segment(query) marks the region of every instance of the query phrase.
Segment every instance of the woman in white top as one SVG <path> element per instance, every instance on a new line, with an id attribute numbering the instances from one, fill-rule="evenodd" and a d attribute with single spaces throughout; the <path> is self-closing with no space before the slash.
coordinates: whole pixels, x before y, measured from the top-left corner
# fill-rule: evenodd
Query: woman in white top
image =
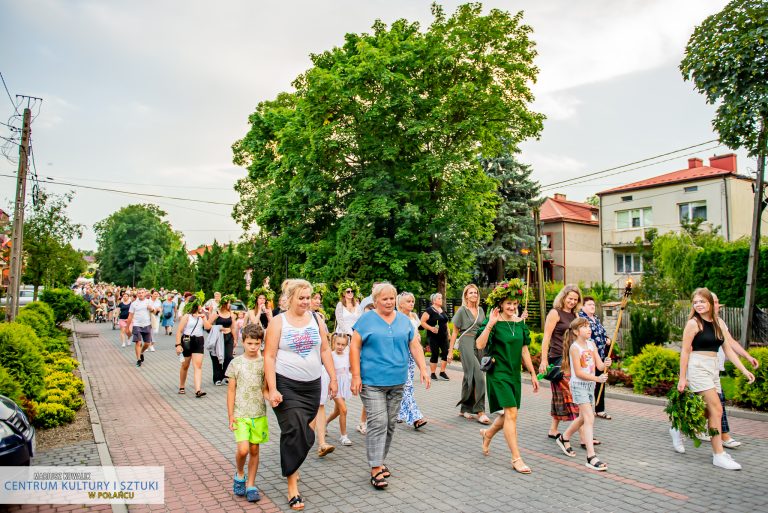
<path id="1" fill-rule="evenodd" d="M 333 399 L 338 388 L 330 347 L 322 341 L 327 340 L 327 330 L 323 322 L 318 323 L 309 310 L 312 293 L 311 284 L 305 280 L 291 279 L 283 283 L 282 292 L 287 304 L 287 311 L 273 318 L 267 329 L 264 356 L 264 371 L 271 405 L 277 417 L 281 432 L 280 443 L 281 465 L 282 474 L 287 478 L 289 504 L 292 509 L 299 510 L 305 507 L 298 489 L 298 470 L 315 441 L 315 419 L 321 396 L 321 368 L 325 367 L 330 377 L 329 396 Z"/>
<path id="2" fill-rule="evenodd" d="M 413 381 L 416 365 L 413 357 L 409 357 L 408 372 L 408 378 L 403 388 L 403 396 L 398 416 L 398 421 L 407 423 L 413 426 L 417 430 L 427 424 L 427 422 L 415 401 L 413 394 L 414 389 L 413 385 Z M 408 317 L 417 333 L 420 326 L 420 318 L 413 312 L 415 305 L 415 296 L 409 292 L 404 292 L 397 296 L 397 309 L 402 313 Z"/>
<path id="3" fill-rule="evenodd" d="M 340 300 L 337 304 L 335 311 L 336 323 L 335 333 L 352 334 L 352 327 L 363 312 L 356 294 L 357 285 L 353 282 L 344 282 L 340 291 Z"/>
<path id="4" fill-rule="evenodd" d="M 205 315 L 197 298 L 192 295 L 190 300 L 185 307 L 185 312 L 180 321 L 176 336 L 176 355 L 183 355 L 184 359 L 180 369 L 179 380 L 179 394 L 185 394 L 185 385 L 190 364 L 193 364 L 194 375 L 195 397 L 200 398 L 207 394 L 201 390 L 202 378 L 202 369 L 205 335 L 204 329 Z M 182 341 L 186 336 L 190 337 L 187 344 Z"/>

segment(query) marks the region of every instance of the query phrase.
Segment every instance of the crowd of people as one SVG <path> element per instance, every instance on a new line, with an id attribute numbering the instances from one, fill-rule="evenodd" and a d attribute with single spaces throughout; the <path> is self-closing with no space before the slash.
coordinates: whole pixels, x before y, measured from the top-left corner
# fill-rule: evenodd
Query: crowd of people
<path id="1" fill-rule="evenodd" d="M 333 329 L 329 331 L 321 291 L 304 279 L 285 280 L 277 302 L 268 286 L 255 290 L 249 310 L 232 313 L 233 296 L 217 294 L 206 302 L 199 294 L 96 286 L 79 291 L 92 307 L 94 321 L 103 298 L 107 305 L 106 315 L 121 332 L 122 346 L 130 335 L 134 343 L 139 368 L 161 325 L 169 337 L 176 327 L 175 347 L 181 361 L 178 394 L 185 394 L 189 365 L 193 365 L 195 398 L 207 395 L 202 389 L 203 354 L 210 353 L 214 385 L 227 385 L 227 416 L 236 441 L 234 493 L 255 502 L 261 497 L 255 482 L 260 444 L 269 441 L 266 404 L 274 410 L 280 429 L 280 456 L 290 509 L 302 510 L 305 502 L 299 490 L 299 469 L 317 440 L 319 457 L 325 457 L 336 448 L 326 440 L 326 425 L 338 419 L 341 445 L 352 445 L 347 433 L 347 401 L 358 395 L 364 408 L 357 430 L 364 434 L 370 485 L 379 490 L 387 487 L 392 475 L 386 463 L 398 421 L 419 429 L 428 424 L 414 397 L 414 384 L 419 381 L 428 390 L 434 381 L 448 380 L 447 367 L 458 349 L 463 373 L 458 414 L 487 426 L 480 430 L 482 454 L 488 456 L 494 435 L 503 430 L 514 472 L 533 473 L 522 457 L 516 433 L 523 388 L 522 369 L 528 372 L 533 393 L 538 392 L 541 377 L 551 382 L 551 422 L 547 435 L 568 458 L 578 455 L 570 441 L 576 433 L 586 454 L 585 466 L 604 472 L 609 466 L 596 455 L 595 418 L 612 419 L 604 407 L 610 340 L 596 312 L 596 300 L 568 284 L 558 294 L 544 322 L 541 363 L 537 373 L 530 354 L 531 333 L 526 323 L 525 286 L 519 279 L 500 284 L 485 298 L 486 312 L 476 284 L 464 287 L 461 306 L 449 320 L 440 293 L 432 294 L 430 304 L 420 317 L 415 312 L 415 296 L 386 282 L 374 283 L 370 295 L 361 301 L 359 288 L 352 280 L 340 284 Z M 706 404 L 714 466 L 735 470 L 741 468 L 723 449 L 741 445 L 729 435 L 719 374 L 724 354 L 751 383 L 755 378 L 738 359 L 743 356 L 756 368 L 758 364 L 733 338 L 718 313 L 717 297 L 705 288 L 693 293 L 691 314 L 683 336 L 678 388 L 701 394 Z M 681 434 L 671 429 L 675 451 L 684 452 Z M 426 331 L 429 371 L 419 329 Z M 243 354 L 235 356 L 237 346 L 242 345 Z M 561 433 L 560 422 L 571 422 Z"/>

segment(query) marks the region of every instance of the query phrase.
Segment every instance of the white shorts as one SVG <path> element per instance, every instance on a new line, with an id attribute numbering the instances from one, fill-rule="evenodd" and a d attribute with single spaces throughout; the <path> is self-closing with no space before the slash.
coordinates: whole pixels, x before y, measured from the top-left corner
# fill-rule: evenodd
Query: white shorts
<path id="1" fill-rule="evenodd" d="M 714 388 L 719 394 L 721 390 L 718 361 L 716 356 L 708 356 L 695 352 L 691 352 L 688 364 L 687 375 L 687 380 L 689 389 L 694 392 L 702 392 Z"/>

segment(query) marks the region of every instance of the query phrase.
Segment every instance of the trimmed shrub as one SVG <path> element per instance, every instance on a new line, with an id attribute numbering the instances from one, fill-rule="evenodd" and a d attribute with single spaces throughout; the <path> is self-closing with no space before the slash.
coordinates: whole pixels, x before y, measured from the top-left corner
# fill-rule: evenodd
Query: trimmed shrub
<path id="1" fill-rule="evenodd" d="M 34 310 L 27 310 L 21 309 L 14 320 L 20 324 L 24 324 L 32 328 L 38 337 L 46 337 L 52 335 L 55 326 L 49 322 L 46 316 Z"/>
<path id="2" fill-rule="evenodd" d="M 4 367 L 0 366 L 0 394 L 8 397 L 17 403 L 20 403 L 22 395 L 22 389 L 18 381 L 12 377 L 8 371 Z"/>
<path id="3" fill-rule="evenodd" d="M 750 365 L 748 368 L 754 374 L 756 379 L 752 385 L 748 384 L 746 378 L 737 371 L 737 375 L 735 379 L 736 393 L 733 399 L 739 404 L 749 407 L 764 410 L 768 410 L 768 348 L 766 347 L 749 349 L 749 353 L 760 362 L 758 369 L 752 369 Z"/>
<path id="4" fill-rule="evenodd" d="M 31 399 L 37 399 L 43 391 L 44 387 L 45 365 L 42 353 L 39 348 L 40 342 L 31 327 L 14 322 L 0 324 L 0 361 L 12 378 L 20 384 L 24 395 Z"/>
<path id="5" fill-rule="evenodd" d="M 706 248 L 697 254 L 692 267 L 692 280 L 698 286 L 705 287 L 717 292 L 721 304 L 735 306 L 744 304 L 745 284 L 747 276 L 749 256 L 749 246 L 738 241 L 730 244 L 725 248 Z M 757 306 L 768 307 L 768 247 L 762 244 L 758 261 L 757 281 L 755 302 Z"/>
<path id="6" fill-rule="evenodd" d="M 61 324 L 73 316 L 82 321 L 87 321 L 90 316 L 90 309 L 89 305 L 84 299 L 68 289 L 61 288 L 59 289 L 46 289 L 40 295 L 40 300 L 48 304 L 54 312 L 56 326 Z"/>
<path id="7" fill-rule="evenodd" d="M 651 395 L 665 395 L 677 381 L 679 374 L 680 357 L 678 352 L 655 345 L 646 345 L 640 354 L 634 357 L 629 372 L 633 381 L 633 388 L 636 393 L 643 393 Z"/>
<path id="8" fill-rule="evenodd" d="M 44 402 L 36 405 L 36 410 L 35 425 L 42 428 L 51 428 L 72 422 L 75 417 L 75 411 L 59 403 L 48 403 Z"/>
<path id="9" fill-rule="evenodd" d="M 39 314 L 44 316 L 47 319 L 50 326 L 55 326 L 55 315 L 53 309 L 47 303 L 40 301 L 36 301 L 26 305 L 19 310 L 20 314 L 26 311 L 32 311 Z"/>
<path id="10" fill-rule="evenodd" d="M 608 376 L 607 383 L 610 385 L 627 387 L 628 388 L 633 388 L 633 380 L 631 375 L 626 372 L 622 369 L 618 369 L 610 368 L 608 371 Z"/>
<path id="11" fill-rule="evenodd" d="M 75 359 L 67 356 L 56 358 L 53 362 L 46 365 L 48 371 L 59 371 L 71 373 L 75 369 L 79 367 L 79 362 Z"/>
<path id="12" fill-rule="evenodd" d="M 630 312 L 631 327 L 630 330 L 630 338 L 632 353 L 634 355 L 640 354 L 644 346 L 648 344 L 663 344 L 669 341 L 669 326 L 660 311 L 642 308 L 637 308 Z"/>
<path id="13" fill-rule="evenodd" d="M 57 336 L 55 337 L 39 337 L 42 345 L 46 351 L 55 353 L 62 352 L 66 353 L 68 356 L 69 352 L 70 344 L 66 337 Z"/>
<path id="14" fill-rule="evenodd" d="M 79 378 L 75 376 L 70 372 L 54 371 L 45 377 L 45 387 L 48 389 L 64 389 L 70 387 L 74 388 L 78 393 L 82 393 L 84 390 L 84 382 Z"/>
<path id="15" fill-rule="evenodd" d="M 44 395 L 44 401 L 47 403 L 56 403 L 61 404 L 75 411 L 79 410 L 84 404 L 83 398 L 80 395 L 74 388 L 67 388 L 65 389 L 55 389 L 46 391 Z"/>

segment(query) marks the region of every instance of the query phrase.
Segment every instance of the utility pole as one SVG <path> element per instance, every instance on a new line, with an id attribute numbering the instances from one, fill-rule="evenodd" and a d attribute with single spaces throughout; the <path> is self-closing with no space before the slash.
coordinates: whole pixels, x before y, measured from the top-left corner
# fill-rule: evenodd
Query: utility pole
<path id="1" fill-rule="evenodd" d="M 753 226 L 749 257 L 743 315 L 740 343 L 744 348 L 748 348 L 752 325 L 755 297 L 760 249 L 762 214 L 766 205 L 764 179 L 766 151 L 766 141 L 768 128 L 763 120 L 760 133 L 758 137 L 758 152 L 757 173 L 753 214 Z"/>
<path id="2" fill-rule="evenodd" d="M 6 314 L 8 321 L 13 321 L 18 312 L 18 302 L 20 290 L 23 249 L 23 236 L 25 203 L 29 148 L 31 129 L 31 108 L 25 108 L 23 115 L 22 137 L 19 149 L 19 158 L 12 238 L 10 270 L 10 280 L 8 294 L 8 308 Z"/>
<path id="3" fill-rule="evenodd" d="M 538 295 L 540 310 L 541 327 L 543 331 L 547 312 L 546 311 L 546 296 L 544 286 L 543 259 L 542 255 L 540 211 L 538 206 L 533 209 L 536 238 L 536 262 L 538 281 Z"/>

